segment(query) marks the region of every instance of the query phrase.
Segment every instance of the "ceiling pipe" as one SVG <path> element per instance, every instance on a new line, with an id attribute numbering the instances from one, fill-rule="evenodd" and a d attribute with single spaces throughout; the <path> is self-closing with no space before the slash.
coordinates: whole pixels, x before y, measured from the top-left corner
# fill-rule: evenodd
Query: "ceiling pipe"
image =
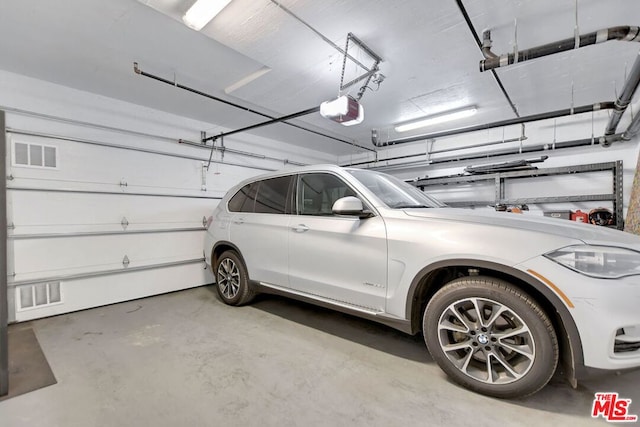
<path id="1" fill-rule="evenodd" d="M 451 156 L 442 158 L 392 165 L 388 165 L 376 167 L 371 167 L 371 169 L 382 169 L 398 167 L 418 166 L 424 164 L 431 165 L 435 164 L 504 156 L 505 155 L 537 152 L 576 147 L 594 145 L 600 144 L 604 147 L 608 147 L 615 142 L 624 141 L 629 141 L 640 133 L 640 114 L 637 114 L 627 128 L 623 133 L 605 135 L 595 138 L 586 138 L 574 140 L 540 144 L 533 146 L 521 146 L 516 148 L 494 151 L 488 154 L 472 154 L 460 156 Z M 384 161 L 399 160 L 414 157 L 425 156 L 425 152 L 416 154 L 400 156 L 377 161 L 370 161 L 355 163 L 348 166 L 359 166 Z M 447 150 L 439 150 L 438 153 L 454 151 L 486 145 L 494 145 L 501 142 L 489 142 L 485 143 L 476 144 L 465 147 L 458 147 Z M 422 139 L 431 139 L 427 136 Z M 600 103 L 608 105 L 613 103 Z M 427 155 L 435 153 L 430 151 Z"/>
<path id="2" fill-rule="evenodd" d="M 213 100 L 235 108 L 261 116 L 269 119 L 270 122 L 275 121 L 274 123 L 279 121 L 285 124 L 317 135 L 343 143 L 368 151 L 373 152 L 376 150 L 353 143 L 353 142 L 338 138 L 292 123 L 280 120 L 281 119 L 235 103 L 198 90 L 178 83 L 146 72 L 140 69 L 138 63 L 134 61 L 134 71 L 135 73 L 155 80 L 190 92 Z"/>
<path id="3" fill-rule="evenodd" d="M 379 166 L 373 166 L 366 169 L 382 170 L 398 168 L 415 167 L 426 165 L 431 165 L 471 160 L 485 159 L 499 157 L 507 155 L 514 155 L 527 153 L 548 152 L 562 149 L 601 144 L 603 145 L 606 143 L 611 144 L 618 141 L 624 140 L 623 134 L 615 134 L 613 135 L 603 136 L 596 138 L 588 138 L 540 144 L 526 147 L 500 150 L 489 153 L 481 154 L 481 153 L 457 156 L 451 156 L 440 158 L 399 164 Z M 640 131 L 640 120 L 638 120 L 638 127 L 637 131 Z M 423 157 L 426 154 L 418 154 Z"/>
<path id="4" fill-rule="evenodd" d="M 603 136 L 596 138 L 587 138 L 565 141 L 561 141 L 553 143 L 545 143 L 536 145 L 520 147 L 516 148 L 493 152 L 489 155 L 485 154 L 479 154 L 475 156 L 467 156 L 461 157 L 451 156 L 447 158 L 438 159 L 433 163 L 441 163 L 459 160 L 467 160 L 478 159 L 488 157 L 494 157 L 512 154 L 543 152 L 553 151 L 559 149 L 573 148 L 577 147 L 594 145 L 617 142 L 622 140 L 622 134 L 614 134 L 616 135 Z"/>
<path id="5" fill-rule="evenodd" d="M 467 146 L 450 148 L 439 150 L 429 150 L 425 153 L 420 153 L 393 157 L 381 159 L 346 164 L 342 166 L 357 166 L 380 162 L 383 161 L 399 160 L 403 159 L 423 156 L 428 155 L 464 150 L 468 149 L 502 144 L 526 140 L 527 136 L 523 137 L 513 138 L 468 145 Z"/>
<path id="6" fill-rule="evenodd" d="M 601 102 L 577 107 L 526 116 L 494 122 L 466 127 L 450 130 L 387 141 L 380 141 L 377 132 L 372 132 L 372 144 L 378 148 L 382 147 L 438 138 L 455 135 L 513 125 L 549 119 L 602 110 L 610 109 L 614 108 L 614 102 Z"/>
<path id="7" fill-rule="evenodd" d="M 497 58 L 498 56 L 491 51 L 492 43 L 490 30 L 486 30 L 482 32 L 483 39 L 481 47 L 481 51 L 484 57 L 487 58 Z"/>
<path id="8" fill-rule="evenodd" d="M 637 135 L 640 131 L 640 114 L 637 114 L 633 119 L 630 124 L 622 135 L 622 139 L 626 141 L 630 140 Z"/>
<path id="9" fill-rule="evenodd" d="M 624 85 L 621 93 L 617 100 L 615 101 L 614 110 L 605 129 L 605 135 L 614 134 L 621 118 L 631 101 L 640 83 L 640 51 L 635 60 L 630 73 Z"/>
<path id="10" fill-rule="evenodd" d="M 496 55 L 488 49 L 482 49 L 485 59 L 480 61 L 479 66 L 481 72 L 498 68 L 554 54 L 604 42 L 611 40 L 630 41 L 640 42 L 640 28 L 636 26 L 617 26 L 582 35 L 579 36 L 579 42 L 574 37 L 519 51 L 515 53 Z"/>
<path id="11" fill-rule="evenodd" d="M 462 1 L 463 0 L 456 0 L 456 3 L 477 45 L 483 53 L 485 58 L 497 55 L 490 52 L 490 34 L 487 40 L 480 41 L 475 28 Z M 495 71 L 491 70 L 494 79 L 510 106 L 516 117 L 520 117 L 520 114 L 518 110 L 499 77 Z M 485 49 L 485 43 L 489 43 L 489 49 Z"/>

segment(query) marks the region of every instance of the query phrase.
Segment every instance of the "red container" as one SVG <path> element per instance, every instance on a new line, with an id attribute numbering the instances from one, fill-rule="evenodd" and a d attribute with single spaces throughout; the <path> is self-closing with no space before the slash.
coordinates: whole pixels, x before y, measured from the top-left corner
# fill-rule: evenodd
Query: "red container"
<path id="1" fill-rule="evenodd" d="M 582 212 L 581 210 L 577 210 L 577 211 L 571 213 L 571 218 L 569 218 L 573 221 L 585 223 L 589 223 L 588 217 L 588 213 Z"/>

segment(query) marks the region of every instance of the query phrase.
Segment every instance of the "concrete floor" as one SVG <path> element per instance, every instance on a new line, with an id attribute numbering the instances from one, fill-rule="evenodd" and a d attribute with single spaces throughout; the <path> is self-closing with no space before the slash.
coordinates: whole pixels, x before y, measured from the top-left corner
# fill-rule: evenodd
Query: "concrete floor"
<path id="1" fill-rule="evenodd" d="M 590 414 L 594 391 L 617 391 L 623 398 L 632 398 L 631 413 L 640 414 L 640 372 L 591 380 L 575 390 L 556 380 L 542 391 L 526 400 L 506 401 L 488 398 L 465 390 L 448 381 L 429 356 L 420 337 L 412 337 L 374 323 L 277 297 L 262 296 L 252 305 L 235 309 L 220 302 L 211 286 L 34 321 L 32 325 L 59 383 L 0 403 L 1 426 L 253 426 L 342 426 L 362 425 L 373 426 L 428 425 L 439 426 L 554 425 L 571 426 L 604 425 L 603 419 L 591 419 Z"/>

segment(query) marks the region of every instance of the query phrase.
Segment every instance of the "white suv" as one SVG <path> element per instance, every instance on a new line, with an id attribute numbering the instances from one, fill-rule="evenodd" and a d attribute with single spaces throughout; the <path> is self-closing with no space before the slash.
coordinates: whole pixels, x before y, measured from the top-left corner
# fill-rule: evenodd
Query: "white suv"
<path id="1" fill-rule="evenodd" d="M 517 397 L 532 394 L 546 385 L 560 363 L 572 384 L 592 370 L 621 370 L 640 367 L 640 237 L 608 228 L 541 217 L 449 208 L 412 186 L 383 173 L 325 165 L 284 171 L 250 179 L 231 189 L 216 208 L 208 226 L 205 249 L 207 263 L 212 266 L 220 298 L 229 305 L 247 304 L 257 292 L 277 293 L 377 321 L 410 334 L 421 332 L 432 357 L 453 380 L 475 391 L 497 397 Z"/>

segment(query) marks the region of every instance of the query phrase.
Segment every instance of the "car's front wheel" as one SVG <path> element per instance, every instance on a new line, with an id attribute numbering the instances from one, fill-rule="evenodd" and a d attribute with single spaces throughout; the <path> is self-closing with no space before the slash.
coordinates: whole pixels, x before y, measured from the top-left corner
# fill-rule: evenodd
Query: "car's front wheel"
<path id="1" fill-rule="evenodd" d="M 255 294 L 250 288 L 247 270 L 242 260 L 236 252 L 232 250 L 227 250 L 220 255 L 217 259 L 214 268 L 214 272 L 216 280 L 218 293 L 223 302 L 227 304 L 237 306 L 245 304 L 251 301 Z"/>
<path id="2" fill-rule="evenodd" d="M 522 397 L 534 393 L 544 387 L 554 374 L 558 360 L 558 343 L 554 328 L 549 318 L 535 300 L 518 288 L 502 280 L 488 277 L 472 276 L 457 279 L 447 284 L 434 295 L 428 304 L 423 317 L 423 328 L 426 345 L 435 361 L 454 381 L 476 392 L 500 398 Z"/>

